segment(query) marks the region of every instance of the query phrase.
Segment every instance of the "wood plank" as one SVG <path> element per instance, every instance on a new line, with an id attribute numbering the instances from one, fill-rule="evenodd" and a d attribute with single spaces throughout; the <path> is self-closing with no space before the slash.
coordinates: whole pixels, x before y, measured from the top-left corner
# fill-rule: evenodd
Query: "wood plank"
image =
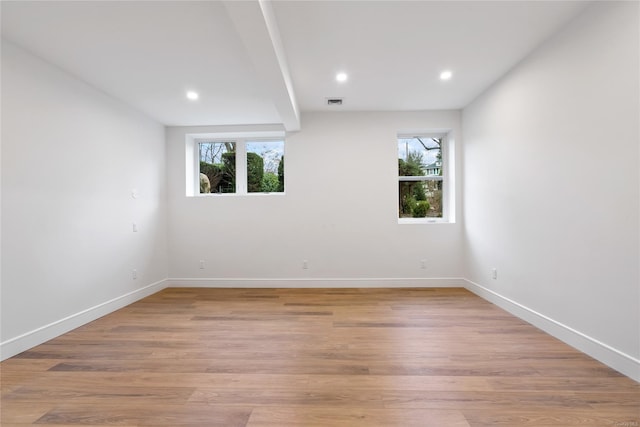
<path id="1" fill-rule="evenodd" d="M 561 411 L 550 411 L 530 410 L 523 408 L 509 411 L 483 410 L 464 410 L 463 412 L 466 418 L 473 427 L 511 426 L 544 427 L 563 427 L 576 426 L 601 427 L 605 426 L 616 427 L 637 427 L 640 423 L 640 414 L 626 411 L 600 411 L 584 409 L 565 408 Z"/>
<path id="2" fill-rule="evenodd" d="M 464 416 L 459 411 L 403 410 L 391 410 L 364 408 L 337 408 L 331 407 L 304 409 L 283 407 L 285 408 L 255 408 L 246 427 L 291 427 L 295 426 L 316 427 L 325 427 L 329 426 L 342 427 L 387 427 L 391 426 L 416 427 L 470 427 Z"/>
<path id="3" fill-rule="evenodd" d="M 71 405 L 65 404 L 50 411 L 35 422 L 39 425 L 45 424 L 94 425 L 117 425 L 195 427 L 225 427 L 246 426 L 251 412 L 251 408 L 226 407 L 211 405 L 132 405 L 124 402 L 120 404 L 100 405 L 86 403 Z"/>
<path id="4" fill-rule="evenodd" d="M 10 423 L 26 425 L 30 425 L 36 421 L 49 411 L 53 409 L 54 404 L 47 402 L 39 402 L 35 401 L 27 402 L 15 402 L 9 401 L 3 398 L 0 407 L 0 425 L 10 424 Z"/>

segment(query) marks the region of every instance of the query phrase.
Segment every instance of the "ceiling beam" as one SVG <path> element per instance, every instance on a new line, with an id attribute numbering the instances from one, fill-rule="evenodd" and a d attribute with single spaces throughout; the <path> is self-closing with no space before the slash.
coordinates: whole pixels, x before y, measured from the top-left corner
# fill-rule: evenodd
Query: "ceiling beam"
<path id="1" fill-rule="evenodd" d="M 238 1 L 229 0 L 224 2 L 227 11 L 248 53 L 264 91 L 272 100 L 280 116 L 286 131 L 300 131 L 300 115 L 279 31 L 270 1 L 266 0 Z"/>

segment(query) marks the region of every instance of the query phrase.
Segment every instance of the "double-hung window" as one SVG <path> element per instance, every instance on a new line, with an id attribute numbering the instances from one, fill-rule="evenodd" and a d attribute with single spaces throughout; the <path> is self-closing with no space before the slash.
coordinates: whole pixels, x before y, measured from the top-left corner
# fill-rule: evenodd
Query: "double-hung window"
<path id="1" fill-rule="evenodd" d="M 397 139 L 398 149 L 398 183 L 399 187 L 398 210 L 400 219 L 411 222 L 420 219 L 427 222 L 445 218 L 443 211 L 445 207 L 445 192 L 447 187 L 445 183 L 446 173 L 445 145 L 446 137 L 441 135 L 407 136 L 401 135 Z"/>
<path id="2" fill-rule="evenodd" d="M 199 194 L 236 194 L 265 193 L 284 193 L 284 139 L 278 139 L 228 138 L 226 139 L 196 139 L 195 144 L 199 174 Z"/>

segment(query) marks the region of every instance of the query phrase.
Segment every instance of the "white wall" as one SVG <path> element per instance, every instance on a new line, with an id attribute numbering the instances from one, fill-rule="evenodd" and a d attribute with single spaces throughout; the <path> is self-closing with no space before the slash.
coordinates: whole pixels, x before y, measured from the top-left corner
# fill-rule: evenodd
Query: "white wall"
<path id="1" fill-rule="evenodd" d="M 1 338 L 3 359 L 162 287 L 167 276 L 177 285 L 297 286 L 366 285 L 453 285 L 468 277 L 469 288 L 541 325 L 562 338 L 639 380 L 640 350 L 640 199 L 638 3 L 597 3 L 463 111 L 463 145 L 460 112 L 370 113 L 307 113 L 302 116 L 302 131 L 286 137 L 286 195 L 185 197 L 185 133 L 225 131 L 238 128 L 167 128 L 165 143 L 163 127 L 100 92 L 4 41 L 2 45 L 1 298 Z M 456 186 L 456 224 L 399 225 L 397 221 L 397 134 L 411 131 L 452 129 L 457 144 L 457 170 L 464 169 Z M 498 280 L 490 279 L 490 268 L 498 268 Z M 427 259 L 428 269 L 420 269 L 420 259 Z M 140 198 L 131 198 L 132 188 L 139 190 Z M 138 234 L 131 231 L 133 221 L 139 224 Z M 302 269 L 303 258 L 310 262 L 307 271 Z M 139 279 L 130 277 L 135 267 Z"/>
<path id="2" fill-rule="evenodd" d="M 6 357 L 52 337 L 157 289 L 153 286 L 145 290 L 140 289 L 166 279 L 166 210 L 164 128 L 146 117 L 10 43 L 2 40 L 2 199 L 1 324 L 2 358 Z M 131 232 L 134 220 L 139 223 L 139 233 Z M 140 197 L 134 200 L 130 192 L 135 187 Z M 138 269 L 138 279 L 132 280 L 132 269 Z"/>
<path id="3" fill-rule="evenodd" d="M 549 318 L 569 332 L 564 338 L 590 352 L 636 378 L 640 379 L 640 316 L 639 236 L 640 232 L 639 191 L 639 82 L 638 3 L 601 2 L 590 7 L 564 30 L 546 43 L 463 111 L 464 197 L 468 278 L 485 289 L 507 298 L 526 309 Z M 498 280 L 491 279 L 490 270 L 498 268 Z"/>
<path id="4" fill-rule="evenodd" d="M 256 286 L 264 279 L 384 279 L 379 282 L 360 283 L 367 286 L 376 283 L 391 286 L 413 282 L 387 279 L 461 278 L 462 268 L 460 224 L 399 225 L 397 219 L 397 133 L 403 131 L 452 129 L 454 137 L 460 134 L 459 112 L 403 113 L 309 113 L 302 116 L 302 131 L 287 136 L 285 159 L 286 195 L 273 195 L 185 197 L 185 134 L 201 132 L 226 131 L 230 128 L 195 128 L 175 127 L 167 129 L 169 192 L 169 219 L 170 277 L 180 279 L 247 279 Z M 331 280 L 310 282 L 310 286 L 339 284 Z M 420 269 L 420 261 L 427 258 L 428 269 Z M 206 260 L 206 269 L 200 270 L 197 262 Z M 302 270 L 303 259 L 308 260 L 309 270 Z M 202 281 L 206 284 L 230 282 L 223 281 Z M 446 284 L 446 281 L 431 281 L 430 284 Z M 426 280 L 415 284 L 429 284 Z"/>

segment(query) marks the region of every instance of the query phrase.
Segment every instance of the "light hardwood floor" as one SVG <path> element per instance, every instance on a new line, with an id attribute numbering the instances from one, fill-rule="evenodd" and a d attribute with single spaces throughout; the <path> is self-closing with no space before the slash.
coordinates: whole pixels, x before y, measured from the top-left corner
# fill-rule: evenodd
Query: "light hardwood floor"
<path id="1" fill-rule="evenodd" d="M 463 289 L 167 289 L 163 291 L 1 363 L 1 425 L 7 427 L 30 425 L 99 426 L 401 426 L 595 426 L 640 427 L 640 385 Z"/>

